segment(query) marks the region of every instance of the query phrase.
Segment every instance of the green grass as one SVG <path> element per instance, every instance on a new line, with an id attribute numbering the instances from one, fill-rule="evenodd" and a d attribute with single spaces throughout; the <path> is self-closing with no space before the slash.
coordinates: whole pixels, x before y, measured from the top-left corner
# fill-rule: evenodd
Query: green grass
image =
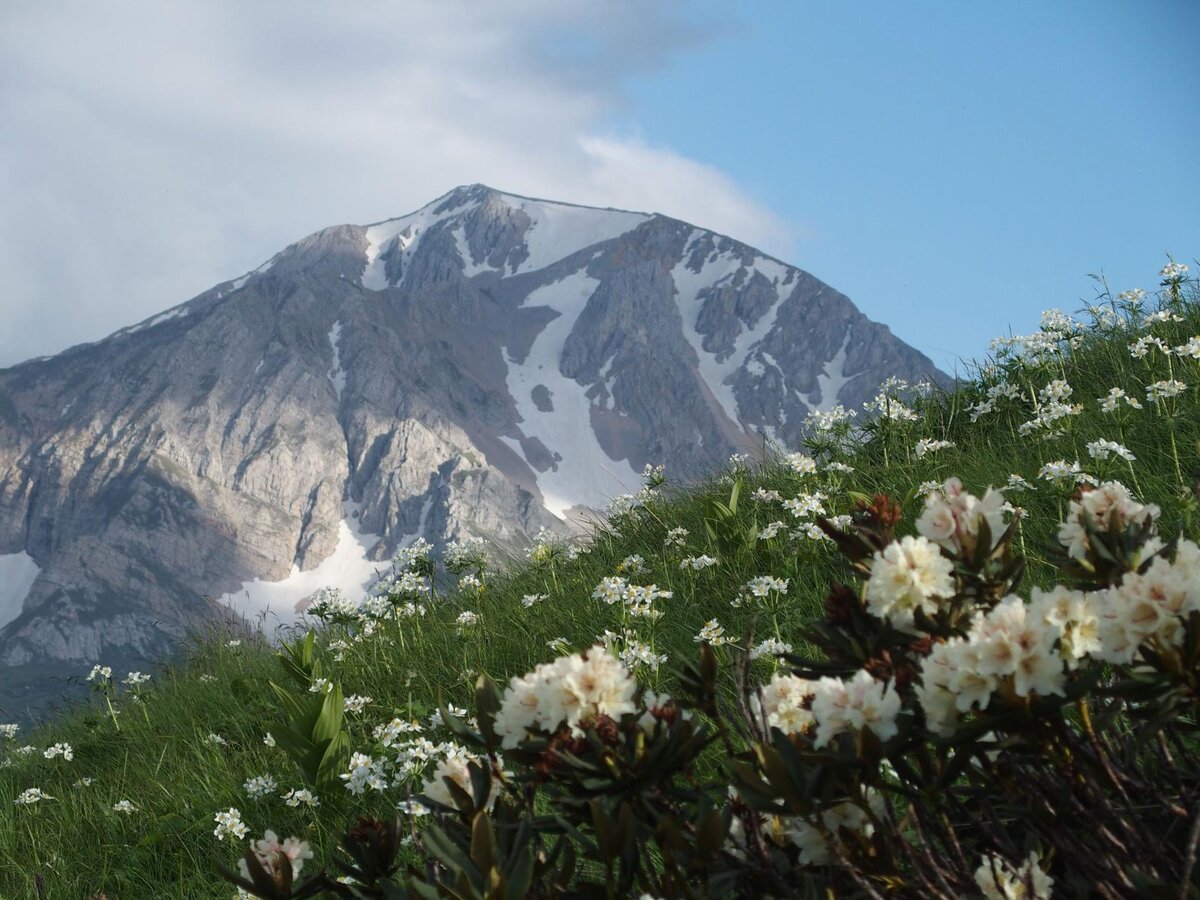
<path id="1" fill-rule="evenodd" d="M 351 643 L 340 662 L 323 649 L 323 663 L 345 693 L 371 696 L 370 706 L 347 717 L 352 749 L 375 753 L 372 729 L 394 717 L 426 719 L 439 702 L 468 706 L 475 678 L 485 672 L 500 684 L 559 654 L 547 644 L 561 637 L 572 652 L 591 645 L 604 631 L 629 627 L 668 659 L 658 672 L 641 671 L 646 686 L 669 690 L 677 665 L 695 654 L 697 632 L 714 617 L 737 642 L 753 627 L 756 641 L 772 636 L 797 645 L 802 627 L 820 613 L 828 586 L 844 569 L 829 544 L 808 538 L 790 539 L 786 529 L 770 541 L 749 537 L 772 521 L 796 522 L 779 502 L 754 500 L 755 489 L 777 490 L 783 499 L 821 489 L 829 515 L 850 512 L 855 493 L 887 493 L 901 500 L 910 523 L 922 507 L 918 484 L 957 475 L 975 493 L 1021 474 L 1034 488 L 1008 494 L 1026 512 L 1021 537 L 1032 548 L 1050 541 L 1073 488 L 1038 478 L 1043 464 L 1062 458 L 1103 479 L 1117 478 L 1163 509 L 1161 533 L 1197 536 L 1196 478 L 1200 472 L 1200 361 L 1153 352 L 1144 359 L 1133 359 L 1127 346 L 1139 335 L 1154 334 L 1173 348 L 1200 334 L 1200 306 L 1193 282 L 1171 306 L 1184 320 L 1088 329 L 1071 352 L 1043 363 L 1004 357 L 959 391 L 916 401 L 919 421 L 872 426 L 871 440 L 836 457 L 855 471 L 801 476 L 775 460 L 761 460 L 741 476 L 726 473 L 696 485 L 670 485 L 639 509 L 595 528 L 585 552 L 540 563 L 519 559 L 495 560 L 481 594 L 441 593 L 425 616 L 385 622 L 373 636 Z M 343 826 L 360 812 L 384 813 L 406 795 L 402 788 L 355 797 L 344 791 L 324 792 L 316 810 L 288 808 L 278 795 L 305 784 L 284 751 L 263 745 L 264 734 L 282 715 L 267 682 L 287 683 L 269 645 L 258 638 L 227 647 L 231 635 L 214 631 L 197 636 L 181 662 L 154 673 L 137 703 L 122 688 L 110 709 L 102 699 L 10 741 L 0 754 L 12 763 L 0 769 L 0 898 L 39 897 L 68 900 L 104 892 L 109 899 L 231 897 L 235 891 L 214 874 L 213 858 L 232 864 L 246 844 L 214 838 L 214 813 L 237 806 L 254 839 L 267 829 L 310 840 L 317 855 L 308 866 L 328 865 Z M 674 593 L 654 604 L 664 615 L 655 622 L 623 618 L 622 608 L 591 598 L 596 585 L 635 553 L 643 558 L 648 572 L 629 579 Z M 1057 377 L 1068 381 L 1083 413 L 1068 418 L 1065 433 L 1048 439 L 1020 434 L 1038 390 Z M 789 579 L 788 594 L 765 605 L 733 605 L 748 580 L 761 574 Z M 971 408 L 1001 379 L 1023 393 L 972 424 Z M 1085 445 L 1099 438 L 1120 441 L 1138 457 L 1136 463 L 1092 460 Z M 1146 385 L 1169 378 L 1184 380 L 1189 388 L 1166 408 L 1146 401 Z M 1119 417 L 1101 412 L 1097 399 L 1120 386 L 1145 407 Z M 242 782 L 264 773 L 274 775 L 279 789 L 259 800 L 248 800 Z M 1052 561 L 1030 557 L 1029 582 L 1049 586 L 1056 573 Z M 680 570 L 680 558 L 703 553 L 718 557 L 718 565 L 698 572 Z M 952 441 L 955 446 L 918 458 L 914 449 L 920 437 Z M 735 480 L 741 483 L 736 513 L 721 520 L 714 502 L 728 502 Z M 60 741 L 72 745 L 74 760 L 45 759 L 41 751 Z M 56 798 L 26 806 L 13 801 L 33 786 Z M 687 528 L 685 549 L 663 544 L 669 529 Z M 477 624 L 459 629 L 455 618 L 467 608 L 479 615 Z M 119 800 L 131 800 L 139 809 L 129 816 L 111 810 Z M 768 657 L 753 664 L 764 680 L 776 663 Z M 322 647 L 345 630 L 331 625 L 318 639 Z M 526 594 L 548 595 L 529 609 L 520 602 Z M 718 651 L 730 660 L 741 651 L 728 645 Z"/>

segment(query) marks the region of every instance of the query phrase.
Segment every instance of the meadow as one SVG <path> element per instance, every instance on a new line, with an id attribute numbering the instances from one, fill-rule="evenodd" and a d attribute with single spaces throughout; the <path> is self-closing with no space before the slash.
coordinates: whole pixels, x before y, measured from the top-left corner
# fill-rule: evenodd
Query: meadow
<path id="1" fill-rule="evenodd" d="M 1059 582 L 1062 560 L 1046 553 L 1081 489 L 1118 480 L 1141 502 L 1158 506 L 1162 535 L 1200 538 L 1200 291 L 1183 266 L 1169 264 L 1154 291 L 1101 292 L 1092 304 L 1071 314 L 1051 309 L 1031 335 L 1001 339 L 954 392 L 889 381 L 867 409 L 816 412 L 803 448 L 766 447 L 699 484 L 676 484 L 667 466 L 647 469 L 643 490 L 620 499 L 583 539 L 543 535 L 524 557 L 500 558 L 486 543 L 464 539 L 436 559 L 420 544 L 405 549 L 366 599 L 327 592 L 314 604 L 308 654 L 303 631 L 292 635 L 284 657 L 254 630 L 197 635 L 181 661 L 148 673 L 112 672 L 100 659 L 91 674 L 92 702 L 28 733 L 0 724 L 0 898 L 45 900 L 232 897 L 237 890 L 217 874 L 216 863 L 232 867 L 247 845 L 269 831 L 305 843 L 304 872 L 333 867 L 341 834 L 366 812 L 388 819 L 398 807 L 411 813 L 418 834 L 424 818 L 414 796 L 446 789 L 430 775 L 465 753 L 444 713 L 470 719 L 480 675 L 502 686 L 543 664 L 601 643 L 646 690 L 676 692 L 681 670 L 706 645 L 726 668 L 744 665 L 758 684 L 789 668 L 779 654 L 819 652 L 804 637 L 826 613 L 832 584 L 848 581 L 847 564 L 819 520 L 844 528 L 880 494 L 894 499 L 911 523 L 952 477 L 974 495 L 1000 489 L 1028 584 L 1048 588 Z M 719 772 L 719 750 L 703 757 L 705 772 Z M 335 740 L 311 753 L 323 726 Z"/>

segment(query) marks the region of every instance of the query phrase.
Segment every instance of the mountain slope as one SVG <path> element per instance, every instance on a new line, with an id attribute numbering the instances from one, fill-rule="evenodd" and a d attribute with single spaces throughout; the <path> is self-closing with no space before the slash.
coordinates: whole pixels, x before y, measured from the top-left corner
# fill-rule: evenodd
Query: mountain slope
<path id="1" fill-rule="evenodd" d="M 154 657 L 195 625 L 229 610 L 292 617 L 318 566 L 343 587 L 362 587 L 378 561 L 418 536 L 437 542 L 478 534 L 515 546 L 542 527 L 561 528 L 564 516 L 638 487 L 642 466 L 666 461 L 675 477 L 694 477 L 767 440 L 796 444 L 809 411 L 863 402 L 886 376 L 937 377 L 933 365 L 818 279 L 727 238 L 666 217 L 532 200 L 476 185 L 457 189 L 409 216 L 369 226 L 336 226 L 291 245 L 251 273 L 97 343 L 0 371 L 0 564 L 34 577 L 25 596 L 14 586 L 0 602 L 0 665 L 9 667 L 0 707 L 44 690 L 43 673 Z"/>

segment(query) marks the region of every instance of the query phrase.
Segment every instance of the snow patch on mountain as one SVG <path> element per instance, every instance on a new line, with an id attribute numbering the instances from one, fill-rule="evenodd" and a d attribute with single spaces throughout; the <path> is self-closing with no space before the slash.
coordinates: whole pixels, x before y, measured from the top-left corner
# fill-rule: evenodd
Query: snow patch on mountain
<path id="1" fill-rule="evenodd" d="M 0 554 L 0 629 L 17 618 L 21 614 L 24 602 L 40 570 L 36 563 L 25 551 L 12 554 Z"/>
<path id="2" fill-rule="evenodd" d="M 282 580 L 272 582 L 256 579 L 242 583 L 240 590 L 223 594 L 218 601 L 235 610 L 256 624 L 262 619 L 261 629 L 270 637 L 281 627 L 295 624 L 301 615 L 304 602 L 321 588 L 338 588 L 346 596 L 358 601 L 379 578 L 381 564 L 370 559 L 368 555 L 378 538 L 362 532 L 358 518 L 360 504 L 345 502 L 343 506 L 344 518 L 338 523 L 338 540 L 334 552 L 313 569 L 304 572 L 293 564 L 291 573 Z"/>
<path id="3" fill-rule="evenodd" d="M 825 412 L 831 410 L 838 402 L 838 396 L 843 386 L 856 375 L 846 375 L 845 366 L 850 335 L 848 331 L 839 349 L 832 359 L 827 362 L 821 374 L 817 376 L 820 401 L 816 400 L 816 395 L 800 396 L 811 410 Z"/>
<path id="4" fill-rule="evenodd" d="M 524 361 L 508 360 L 507 387 L 517 406 L 523 435 L 538 439 L 557 458 L 554 466 L 536 477 L 547 509 L 561 519 L 569 508 L 578 504 L 603 508 L 614 495 L 631 492 L 641 485 L 641 477 L 626 460 L 614 460 L 605 453 L 594 434 L 591 419 L 592 400 L 585 396 L 589 388 L 563 375 L 560 369 L 562 347 L 599 282 L 580 270 L 558 281 L 535 290 L 526 297 L 523 307 L 548 307 L 558 313 L 535 338 Z M 539 384 L 549 390 L 553 405 L 552 411 L 539 410 L 531 395 Z M 523 456 L 519 443 L 509 437 L 505 442 Z"/>
<path id="5" fill-rule="evenodd" d="M 681 260 L 671 271 L 677 292 L 676 298 L 684 323 L 684 336 L 695 351 L 701 376 L 731 421 L 741 424 L 738 405 L 729 379 L 740 368 L 753 362 L 752 356 L 756 344 L 766 337 L 774 325 L 780 304 L 791 291 L 783 284 L 789 277 L 788 267 L 768 258 L 757 258 L 752 267 L 773 282 L 777 292 L 777 300 L 752 328 L 742 327 L 734 343 L 734 350 L 723 357 L 703 349 L 704 336 L 696 328 L 703 305 L 702 293 L 709 289 L 714 289 L 735 276 L 744 267 L 741 254 L 727 253 L 710 255 L 697 272 L 688 267 L 692 244 L 707 234 L 697 228 L 688 240 Z"/>
<path id="6" fill-rule="evenodd" d="M 340 402 L 346 383 L 346 374 L 341 365 L 339 344 L 341 332 L 341 321 L 336 321 L 328 334 L 328 338 L 332 352 L 333 365 L 328 375 Z"/>
<path id="7" fill-rule="evenodd" d="M 524 237 L 529 255 L 513 272 L 530 272 L 549 266 L 584 248 L 613 239 L 632 230 L 652 216 L 646 214 L 607 209 L 597 209 L 543 201 L 502 194 L 507 203 L 524 211 L 532 222 Z"/>

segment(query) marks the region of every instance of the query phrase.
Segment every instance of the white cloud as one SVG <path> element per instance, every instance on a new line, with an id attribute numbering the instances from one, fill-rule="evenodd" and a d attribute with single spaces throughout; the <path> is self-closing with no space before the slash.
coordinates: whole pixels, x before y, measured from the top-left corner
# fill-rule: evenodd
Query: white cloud
<path id="1" fill-rule="evenodd" d="M 683 8 L 663 3 L 520 0 L 509 2 L 294 2 L 170 4 L 142 0 L 104 4 L 70 0 L 6 10 L 0 41 L 0 190 L 6 199 L 0 211 L 0 366 L 101 337 L 255 266 L 284 245 L 329 224 L 378 220 L 411 211 L 458 184 L 480 182 L 515 193 L 671 214 L 784 254 L 790 237 L 776 217 L 713 167 L 612 130 L 622 111 L 623 78 L 661 65 L 707 36 L 705 30 L 672 15 Z"/>

